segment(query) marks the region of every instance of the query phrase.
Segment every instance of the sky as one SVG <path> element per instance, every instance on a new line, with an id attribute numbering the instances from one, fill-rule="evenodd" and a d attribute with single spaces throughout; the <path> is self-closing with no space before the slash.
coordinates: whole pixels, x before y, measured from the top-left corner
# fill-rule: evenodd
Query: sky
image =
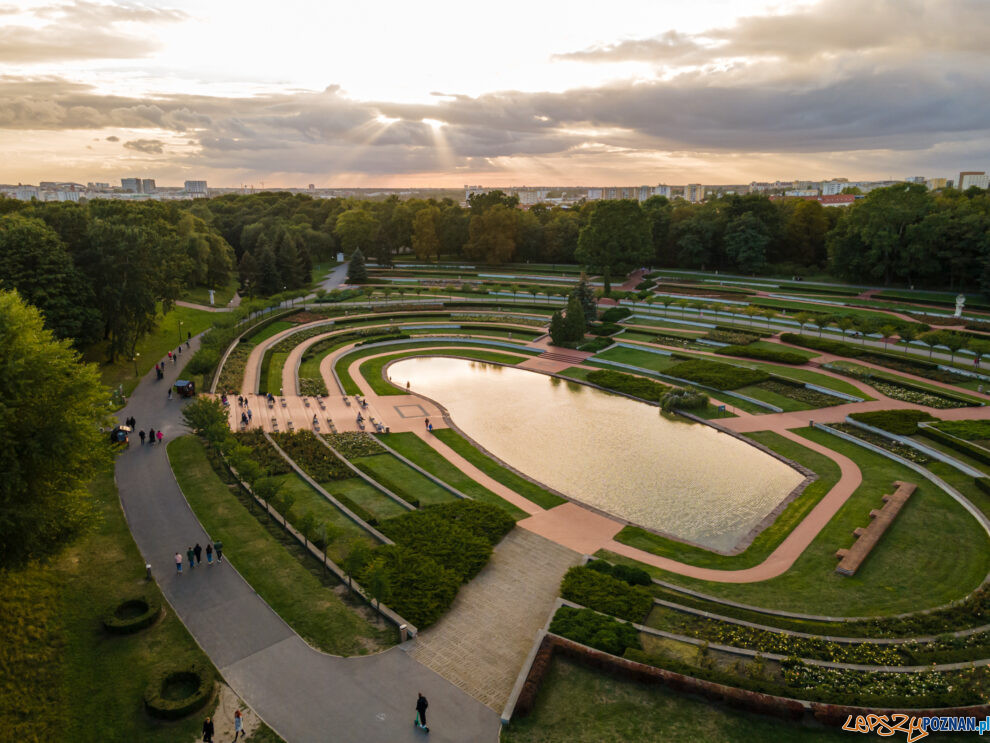
<path id="1" fill-rule="evenodd" d="M 780 3 L 740 0 L 571 0 L 565 3 L 503 1 L 495 5 L 435 0 L 428 3 L 282 0 L 267 4 L 214 0 L 151 2 L 24 0 L 7 6 L 0 0 L 0 184 L 59 180 L 119 182 L 122 177 L 155 178 L 161 186 L 205 178 L 211 186 L 426 187 L 562 185 L 566 186 L 747 183 L 753 180 L 954 176 L 961 170 L 990 170 L 990 2 L 984 0 L 844 0 Z"/>

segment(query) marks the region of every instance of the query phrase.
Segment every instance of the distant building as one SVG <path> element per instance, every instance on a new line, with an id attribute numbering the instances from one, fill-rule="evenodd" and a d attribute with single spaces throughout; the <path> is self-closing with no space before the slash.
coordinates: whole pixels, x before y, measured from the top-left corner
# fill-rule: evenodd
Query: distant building
<path id="1" fill-rule="evenodd" d="M 661 184 L 653 188 L 653 195 L 659 196 L 663 196 L 670 199 L 671 193 L 671 187 L 667 185 Z"/>
<path id="2" fill-rule="evenodd" d="M 909 183 L 921 184 L 925 184 L 927 181 L 926 177 L 922 176 L 912 176 L 904 178 L 904 182 Z"/>
<path id="3" fill-rule="evenodd" d="M 834 207 L 837 206 L 846 206 L 852 204 L 857 198 L 857 196 L 852 194 L 833 194 L 831 195 L 822 195 L 817 200 L 824 206 Z"/>
<path id="4" fill-rule="evenodd" d="M 308 183 L 308 190 L 311 192 L 315 191 L 315 184 L 310 183 L 309 185 Z"/>
<path id="5" fill-rule="evenodd" d="M 794 189 L 786 191 L 784 195 L 788 197 L 817 197 L 820 191 L 816 188 L 810 188 L 808 189 Z"/>
<path id="6" fill-rule="evenodd" d="M 603 193 L 601 188 L 592 188 L 587 190 L 586 199 L 590 201 L 602 199 Z"/>
<path id="7" fill-rule="evenodd" d="M 141 188 L 140 192 L 144 194 L 151 194 L 156 192 L 156 184 L 154 179 L 141 179 Z"/>
<path id="8" fill-rule="evenodd" d="M 945 178 L 930 178 L 925 181 L 928 190 L 937 190 L 946 188 L 952 183 Z"/>
<path id="9" fill-rule="evenodd" d="M 843 179 L 844 180 L 835 180 L 823 182 L 821 188 L 821 196 L 827 196 L 836 195 L 841 193 L 843 189 L 852 185 L 847 180 Z"/>
<path id="10" fill-rule="evenodd" d="M 521 205 L 534 205 L 542 202 L 546 200 L 548 191 L 544 189 L 539 189 L 535 190 L 524 190 L 516 191 Z"/>
<path id="11" fill-rule="evenodd" d="M 990 184 L 990 176 L 983 172 L 969 172 L 965 173 L 960 173 L 959 189 L 963 191 L 973 186 L 983 189 L 987 189 Z"/>
<path id="12" fill-rule="evenodd" d="M 188 180 L 184 182 L 184 191 L 189 194 L 207 195 L 207 181 L 203 180 Z"/>
<path id="13" fill-rule="evenodd" d="M 704 198 L 704 186 L 701 184 L 687 184 L 684 188 L 684 199 L 692 203 L 696 203 L 701 202 Z"/>
<path id="14" fill-rule="evenodd" d="M 141 179 L 137 178 L 121 178 L 121 187 L 123 191 L 130 193 L 141 193 Z"/>

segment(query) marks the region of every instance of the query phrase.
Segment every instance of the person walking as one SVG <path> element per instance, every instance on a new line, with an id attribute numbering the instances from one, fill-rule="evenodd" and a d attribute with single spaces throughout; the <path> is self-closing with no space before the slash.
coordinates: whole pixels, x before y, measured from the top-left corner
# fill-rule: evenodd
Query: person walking
<path id="1" fill-rule="evenodd" d="M 221 541 L 218 540 L 214 542 L 214 551 L 215 551 L 218 563 L 223 561 L 223 545 Z"/>
<path id="2" fill-rule="evenodd" d="M 180 574 L 182 573 L 182 557 L 180 553 L 176 552 L 174 557 L 177 570 L 177 573 Z"/>
<path id="3" fill-rule="evenodd" d="M 152 428 L 150 428 L 148 433 L 148 437 L 149 445 L 151 445 L 155 443 L 155 430 Z"/>
<path id="4" fill-rule="evenodd" d="M 163 438 L 163 434 L 161 430 L 158 430 L 156 434 L 156 438 L 158 443 L 160 444 L 162 442 Z M 432 431 L 432 427 L 430 430 Z"/>
<path id="5" fill-rule="evenodd" d="M 428 700 L 419 692 L 416 704 L 416 719 L 415 724 L 426 732 L 428 733 L 429 729 L 426 723 L 426 711 L 428 707 Z"/>
<path id="6" fill-rule="evenodd" d="M 208 565 L 212 565 L 213 561 L 213 554 L 214 550 L 212 544 L 208 542 L 205 550 L 206 554 L 206 557 Z"/>
<path id="7" fill-rule="evenodd" d="M 167 400 L 171 401 L 172 399 L 172 389 L 171 386 L 168 390 L 167 395 Z"/>
<path id="8" fill-rule="evenodd" d="M 187 556 L 189 564 L 191 569 L 195 567 L 195 554 L 193 548 L 190 546 L 187 550 Z"/>
<path id="9" fill-rule="evenodd" d="M 146 432 L 142 429 L 139 433 L 140 441 L 141 439 L 141 444 L 144 445 L 146 436 Z"/>
<path id="10" fill-rule="evenodd" d="M 196 565 L 198 566 L 201 564 L 202 548 L 198 542 L 193 549 L 196 560 Z"/>
<path id="11" fill-rule="evenodd" d="M 233 741 L 237 741 L 239 736 L 243 739 L 245 737 L 243 734 L 243 728 L 241 711 L 239 709 L 234 712 L 234 736 Z"/>
<path id="12" fill-rule="evenodd" d="M 172 360 L 172 352 L 170 351 L 168 351 L 168 359 L 171 360 Z"/>
<path id="13" fill-rule="evenodd" d="M 214 729 L 214 724 L 212 721 L 211 717 L 206 717 L 205 721 L 204 721 L 202 730 L 204 743 L 213 743 Z"/>
<path id="14" fill-rule="evenodd" d="M 250 408 L 247 409 L 248 420 L 249 426 L 251 422 L 253 417 L 253 414 Z"/>

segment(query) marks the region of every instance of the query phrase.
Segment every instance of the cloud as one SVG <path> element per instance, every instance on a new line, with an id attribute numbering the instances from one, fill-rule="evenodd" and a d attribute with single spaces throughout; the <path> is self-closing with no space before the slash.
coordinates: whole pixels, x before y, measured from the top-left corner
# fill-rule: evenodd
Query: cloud
<path id="1" fill-rule="evenodd" d="M 147 27 L 184 21 L 189 17 L 180 10 L 125 4 L 88 2 L 84 0 L 47 5 L 21 11 L 10 7 L 0 8 L 0 62 L 23 64 L 62 62 L 73 60 L 138 58 L 148 56 L 159 46 L 148 38 Z"/>
<path id="2" fill-rule="evenodd" d="M 120 138 L 115 135 L 112 135 L 105 138 L 105 140 L 109 142 L 118 142 Z"/>
<path id="3" fill-rule="evenodd" d="M 124 148 L 148 154 L 163 154 L 164 150 L 164 142 L 157 139 L 137 139 L 139 140 L 127 141 L 123 143 Z"/>

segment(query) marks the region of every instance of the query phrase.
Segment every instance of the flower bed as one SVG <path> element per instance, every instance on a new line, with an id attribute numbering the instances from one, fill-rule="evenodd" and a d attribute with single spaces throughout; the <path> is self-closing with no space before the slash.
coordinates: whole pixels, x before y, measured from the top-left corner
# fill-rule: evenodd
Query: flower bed
<path id="1" fill-rule="evenodd" d="M 241 390 L 247 361 L 253 348 L 252 344 L 241 342 L 230 353 L 220 373 L 217 388 L 218 390 L 236 393 Z"/>
<path id="2" fill-rule="evenodd" d="M 832 428 L 854 436 L 862 440 L 891 452 L 909 461 L 924 465 L 933 461 L 931 457 L 914 448 L 889 439 L 881 435 L 870 432 L 848 423 L 831 424 Z"/>
<path id="3" fill-rule="evenodd" d="M 353 477 L 354 473 L 309 431 L 300 431 L 293 433 L 279 433 L 271 434 L 273 439 L 286 453 L 293 460 L 317 482 L 325 482 Z"/>
<path id="4" fill-rule="evenodd" d="M 568 570 L 561 584 L 561 594 L 564 598 L 594 610 L 634 622 L 641 622 L 653 606 L 652 597 L 649 591 L 644 587 L 631 585 L 623 580 L 587 567 L 575 566 Z"/>
<path id="5" fill-rule="evenodd" d="M 653 342 L 661 345 L 678 347 L 683 348 L 690 348 L 696 344 L 697 341 L 681 337 L 661 334 L 659 334 L 654 337 Z"/>
<path id="6" fill-rule="evenodd" d="M 338 452 L 347 460 L 384 453 L 385 450 L 374 437 L 365 432 L 326 433 L 323 438 Z"/>
<path id="7" fill-rule="evenodd" d="M 804 403 L 815 408 L 828 407 L 843 404 L 847 401 L 819 391 L 807 388 L 802 385 L 793 385 L 771 379 L 756 385 L 761 389 Z"/>
<path id="8" fill-rule="evenodd" d="M 670 387 L 647 379 L 624 373 L 607 370 L 595 370 L 586 375 L 587 381 L 607 389 L 623 393 L 646 400 L 658 401 L 664 392 L 668 391 Z"/>
<path id="9" fill-rule="evenodd" d="M 328 394 L 326 384 L 322 378 L 306 378 L 300 377 L 299 380 L 300 395 L 320 396 Z"/>
<path id="10" fill-rule="evenodd" d="M 947 409 L 969 406 L 966 402 L 932 393 L 906 387 L 886 380 L 872 378 L 865 381 L 887 397 L 902 401 L 938 409 Z"/>
<path id="11" fill-rule="evenodd" d="M 739 367 L 712 361 L 699 359 L 677 363 L 666 372 L 673 376 L 690 380 L 721 390 L 731 390 L 769 380 L 769 373 L 744 367 Z"/>
<path id="12" fill-rule="evenodd" d="M 732 345 L 746 345 L 760 340 L 761 335 L 738 330 L 732 330 L 712 329 L 703 336 L 706 339 Z"/>

